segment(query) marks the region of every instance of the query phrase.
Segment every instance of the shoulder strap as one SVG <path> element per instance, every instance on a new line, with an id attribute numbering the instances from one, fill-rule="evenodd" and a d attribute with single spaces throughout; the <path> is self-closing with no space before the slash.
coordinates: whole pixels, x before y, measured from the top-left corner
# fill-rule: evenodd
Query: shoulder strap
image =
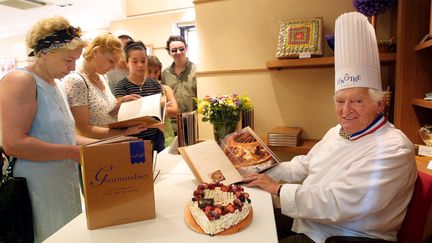
<path id="1" fill-rule="evenodd" d="M 37 88 L 37 83 L 35 75 L 30 71 L 22 67 L 18 67 L 20 68 L 16 68 L 16 70 L 20 70 L 28 74 L 32 77 L 35 82 L 36 88 L 35 92 L 36 98 L 36 100 L 38 95 Z"/>
<path id="2" fill-rule="evenodd" d="M 87 90 L 89 90 L 89 86 L 86 79 L 85 79 L 83 75 L 82 75 L 78 72 L 73 72 L 79 75 L 81 77 L 85 84 L 87 88 Z"/>
<path id="3" fill-rule="evenodd" d="M 87 102 L 90 102 L 89 99 L 90 101 L 89 96 L 89 86 L 85 77 L 78 72 L 73 72 L 79 75 L 81 77 L 85 84 L 87 89 Z"/>

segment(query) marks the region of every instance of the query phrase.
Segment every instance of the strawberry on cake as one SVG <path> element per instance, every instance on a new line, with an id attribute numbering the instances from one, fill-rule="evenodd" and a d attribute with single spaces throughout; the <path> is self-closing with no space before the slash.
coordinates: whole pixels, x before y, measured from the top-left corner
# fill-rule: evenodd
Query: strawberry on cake
<path id="1" fill-rule="evenodd" d="M 197 189 L 194 191 L 192 199 L 188 205 L 188 207 L 192 216 L 196 222 L 206 234 L 214 235 L 240 223 L 242 221 L 248 216 L 251 211 L 251 201 L 248 193 L 245 193 L 242 187 L 234 185 L 229 185 L 227 186 L 221 183 L 207 184 L 209 183 L 204 183 L 197 186 Z"/>

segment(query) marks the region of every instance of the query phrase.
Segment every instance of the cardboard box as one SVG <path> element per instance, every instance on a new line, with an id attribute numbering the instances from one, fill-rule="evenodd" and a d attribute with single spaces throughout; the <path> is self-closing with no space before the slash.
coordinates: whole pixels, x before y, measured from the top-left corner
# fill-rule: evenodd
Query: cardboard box
<path id="1" fill-rule="evenodd" d="M 142 141 L 120 142 L 120 143 L 85 146 L 81 148 L 83 175 L 83 181 L 85 196 L 87 223 L 88 229 L 93 229 L 155 218 L 155 204 L 153 182 L 153 155 L 151 141 Z"/>

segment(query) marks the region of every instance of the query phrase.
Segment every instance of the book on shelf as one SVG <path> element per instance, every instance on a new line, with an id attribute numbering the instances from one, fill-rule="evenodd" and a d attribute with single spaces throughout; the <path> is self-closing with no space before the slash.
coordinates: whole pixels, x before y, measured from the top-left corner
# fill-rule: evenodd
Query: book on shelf
<path id="1" fill-rule="evenodd" d="M 147 125 L 152 125 L 161 122 L 165 122 L 166 98 L 160 94 L 151 95 L 139 98 L 139 99 L 131 101 L 121 103 L 118 114 L 118 121 L 107 125 L 110 128 L 124 128 L 128 127 L 142 124 Z"/>
<path id="2" fill-rule="evenodd" d="M 267 144 L 270 146 L 297 146 L 300 144 L 301 134 L 301 128 L 297 127 L 275 127 L 270 130 L 267 135 Z"/>
<path id="3" fill-rule="evenodd" d="M 248 111 L 242 111 L 241 114 L 241 126 L 242 128 L 249 127 L 253 130 L 254 128 L 254 110 L 252 109 Z"/>
<path id="4" fill-rule="evenodd" d="M 147 219 L 155 218 L 155 203 L 153 183 L 154 178 L 153 157 L 153 152 L 151 142 L 136 139 L 135 141 L 123 140 L 116 138 L 114 143 L 110 143 L 106 140 L 80 147 L 81 152 L 82 164 L 84 197 L 86 209 L 87 229 L 94 229 L 109 226 L 139 221 Z"/>
<path id="5" fill-rule="evenodd" d="M 230 184 L 240 182 L 247 176 L 252 173 L 264 171 L 280 163 L 280 161 L 276 156 L 263 142 L 254 132 L 249 126 L 228 135 L 221 141 L 220 146 L 215 140 L 209 140 L 185 147 L 179 147 L 180 153 L 190 168 L 196 178 L 200 182 L 205 182 L 210 183 L 221 182 L 225 184 Z"/>
<path id="6" fill-rule="evenodd" d="M 177 137 L 178 147 L 181 147 L 191 145 L 197 143 L 198 137 L 198 130 L 197 113 L 194 111 L 190 112 L 186 112 L 177 114 L 176 121 L 177 119 Z"/>

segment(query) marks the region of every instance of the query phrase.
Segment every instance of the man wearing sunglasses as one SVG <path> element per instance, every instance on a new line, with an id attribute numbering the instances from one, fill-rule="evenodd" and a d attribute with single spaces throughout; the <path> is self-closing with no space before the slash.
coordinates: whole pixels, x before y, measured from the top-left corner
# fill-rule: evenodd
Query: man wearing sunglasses
<path id="1" fill-rule="evenodd" d="M 196 71 L 195 64 L 190 61 L 186 56 L 187 50 L 187 45 L 185 39 L 181 36 L 170 36 L 167 42 L 166 48 L 169 54 L 173 59 L 173 63 L 162 72 L 162 84 L 170 86 L 173 89 L 178 105 L 180 113 L 192 111 L 196 109 L 196 105 L 194 100 L 197 96 Z M 177 128 L 175 119 L 174 117 L 171 121 L 176 134 L 176 128 Z"/>

